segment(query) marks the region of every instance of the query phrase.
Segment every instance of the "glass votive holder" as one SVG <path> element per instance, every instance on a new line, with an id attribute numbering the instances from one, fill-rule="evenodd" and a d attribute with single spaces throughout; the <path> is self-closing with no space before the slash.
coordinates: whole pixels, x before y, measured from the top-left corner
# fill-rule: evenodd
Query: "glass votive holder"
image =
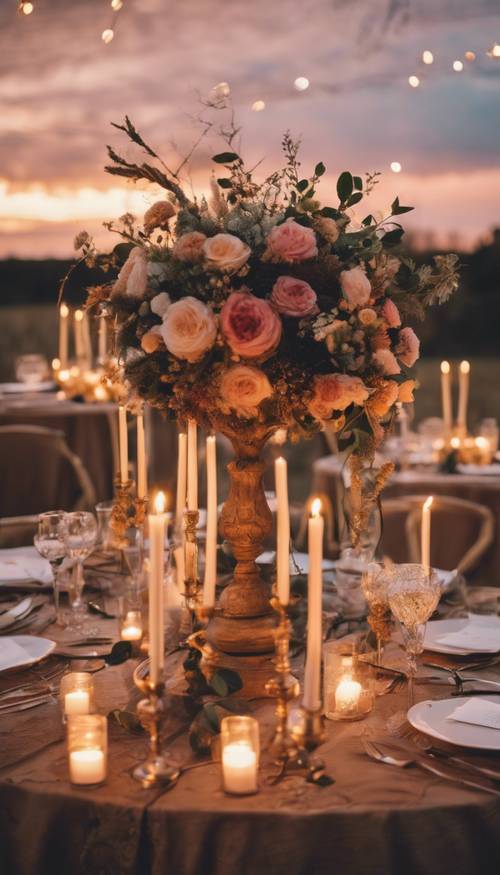
<path id="1" fill-rule="evenodd" d="M 367 716 L 373 708 L 374 696 L 371 667 L 367 665 L 360 660 L 352 643 L 333 641 L 324 646 L 324 711 L 327 719 L 338 721 L 343 720 L 360 720 Z"/>
<path id="2" fill-rule="evenodd" d="M 143 627 L 141 610 L 132 609 L 124 612 L 120 620 L 120 636 L 121 640 L 130 642 L 133 644 L 139 644 L 143 635 Z"/>
<path id="3" fill-rule="evenodd" d="M 260 750 L 259 727 L 258 721 L 249 716 L 235 716 L 224 717 L 221 723 L 221 755 L 223 784 L 224 792 L 235 795 L 248 795 L 258 792 L 258 770 Z"/>
<path id="4" fill-rule="evenodd" d="M 95 786 L 103 783 L 106 779 L 107 765 L 107 719 L 104 715 L 88 714 L 86 715 L 76 715 L 68 717 L 67 739 L 69 772 L 71 784 L 81 786 Z"/>
<path id="5" fill-rule="evenodd" d="M 84 715 L 91 714 L 94 710 L 94 684 L 92 674 L 84 672 L 70 672 L 62 676 L 60 687 L 60 702 L 64 722 L 70 717 L 76 715 Z"/>

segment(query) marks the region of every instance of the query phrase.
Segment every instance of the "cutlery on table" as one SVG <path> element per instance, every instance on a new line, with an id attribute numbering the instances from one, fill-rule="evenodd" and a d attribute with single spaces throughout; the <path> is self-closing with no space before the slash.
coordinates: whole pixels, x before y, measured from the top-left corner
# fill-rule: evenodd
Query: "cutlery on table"
<path id="1" fill-rule="evenodd" d="M 91 637 L 78 640 L 78 639 L 66 641 L 68 640 L 58 642 L 58 646 L 65 647 L 99 646 L 109 645 L 113 642 L 112 637 Z"/>
<path id="2" fill-rule="evenodd" d="M 106 619 L 117 619 L 117 615 L 110 613 L 104 609 L 98 604 L 90 600 L 87 604 L 88 608 L 91 613 L 97 614 L 101 616 Z"/>
<path id="3" fill-rule="evenodd" d="M 373 741 L 363 740 L 363 744 L 365 751 L 370 758 L 381 763 L 401 768 L 405 768 L 414 765 L 419 767 L 425 771 L 450 782 L 459 784 L 473 789 L 478 790 L 500 797 L 500 790 L 482 784 L 465 777 L 454 774 L 450 772 L 444 771 L 436 765 L 432 757 L 424 757 L 419 755 L 409 758 L 398 757 L 383 752 Z"/>
<path id="4" fill-rule="evenodd" d="M 419 739 L 415 744 L 428 755 L 438 759 L 442 759 L 449 762 L 466 768 L 476 773 L 495 781 L 500 781 L 500 772 L 477 764 L 437 747 L 426 741 Z"/>
<path id="5" fill-rule="evenodd" d="M 0 715 L 2 715 L 30 709 L 53 701 L 53 698 L 51 694 L 46 694 L 42 696 L 27 698 L 18 703 L 6 705 L 0 705 Z"/>
<path id="6" fill-rule="evenodd" d="M 28 615 L 32 609 L 32 598 L 27 597 L 11 608 L 3 612 L 0 616 L 0 629 L 12 626 Z"/>

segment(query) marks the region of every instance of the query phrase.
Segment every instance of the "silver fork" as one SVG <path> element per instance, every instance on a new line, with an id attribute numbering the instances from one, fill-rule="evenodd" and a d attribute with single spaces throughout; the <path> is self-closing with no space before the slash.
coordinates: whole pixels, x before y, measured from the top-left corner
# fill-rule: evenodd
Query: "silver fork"
<path id="1" fill-rule="evenodd" d="M 439 768 L 433 763 L 422 757 L 404 758 L 394 756 L 383 752 L 371 741 L 364 739 L 363 744 L 366 752 L 369 757 L 379 762 L 401 768 L 406 768 L 410 766 L 415 765 L 428 772 L 447 781 L 485 792 L 500 798 L 500 791 L 496 789 L 460 776 L 454 775 Z"/>

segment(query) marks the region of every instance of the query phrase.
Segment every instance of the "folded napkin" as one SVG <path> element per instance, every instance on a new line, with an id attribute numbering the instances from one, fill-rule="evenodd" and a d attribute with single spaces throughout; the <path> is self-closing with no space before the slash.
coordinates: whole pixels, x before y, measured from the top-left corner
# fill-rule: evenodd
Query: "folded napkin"
<path id="1" fill-rule="evenodd" d="M 22 663 L 26 661 L 28 654 L 24 647 L 10 638 L 6 637 L 2 639 L 0 647 L 0 671 Z"/>
<path id="2" fill-rule="evenodd" d="M 34 548 L 20 548 L 0 550 L 0 584 L 10 582 L 35 580 L 44 584 L 48 584 L 52 583 L 53 577 L 50 564 L 47 560 L 37 554 Z"/>
<path id="3" fill-rule="evenodd" d="M 474 698 L 459 706 L 446 718 L 448 720 L 486 727 L 494 729 L 500 730 L 500 705 L 482 698 Z"/>
<path id="4" fill-rule="evenodd" d="M 490 652 L 495 652 L 500 651 L 500 621 L 497 617 L 469 615 L 469 619 L 465 626 L 455 632 L 446 634 L 436 639 L 437 643 L 442 644 L 448 647 L 471 651 Z"/>

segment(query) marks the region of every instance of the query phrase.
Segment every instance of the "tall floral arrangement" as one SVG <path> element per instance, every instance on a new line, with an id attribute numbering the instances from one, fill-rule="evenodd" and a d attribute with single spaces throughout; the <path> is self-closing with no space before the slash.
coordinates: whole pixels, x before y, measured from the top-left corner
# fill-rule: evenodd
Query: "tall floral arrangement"
<path id="1" fill-rule="evenodd" d="M 139 222 L 130 213 L 106 227 L 123 237 L 105 265 L 115 271 L 112 281 L 89 290 L 88 307 L 104 306 L 115 324 L 117 349 L 131 393 L 178 419 L 193 417 L 204 425 L 235 433 L 258 426 L 264 430 L 285 426 L 293 437 L 329 426 L 360 451 L 369 452 L 381 441 L 398 401 L 410 402 L 415 384 L 411 371 L 419 355 L 419 339 L 407 319 L 422 318 L 426 307 L 446 301 L 457 286 L 457 258 L 453 255 L 435 256 L 433 266 L 418 266 L 400 250 L 403 230 L 397 218 L 411 209 L 395 199 L 387 216 L 379 216 L 369 211 L 357 222 L 351 210 L 369 196 L 378 180 L 377 172 L 363 178 L 343 171 L 336 182 L 337 202 L 324 206 L 318 196 L 325 165 L 319 161 L 310 175 L 303 175 L 299 161 L 299 144 L 287 133 L 282 139 L 283 165 L 260 182 L 235 148 L 235 128 L 225 134 L 225 149 L 212 157 L 215 171 L 210 182 L 211 197 L 189 195 L 179 172 L 170 170 L 127 118 L 117 126 L 148 158 L 142 163 L 131 163 L 109 147 L 109 173 L 135 180 L 146 180 L 165 190 L 164 198 L 152 204 Z M 75 242 L 88 260 L 97 257 L 90 239 L 84 233 Z"/>

